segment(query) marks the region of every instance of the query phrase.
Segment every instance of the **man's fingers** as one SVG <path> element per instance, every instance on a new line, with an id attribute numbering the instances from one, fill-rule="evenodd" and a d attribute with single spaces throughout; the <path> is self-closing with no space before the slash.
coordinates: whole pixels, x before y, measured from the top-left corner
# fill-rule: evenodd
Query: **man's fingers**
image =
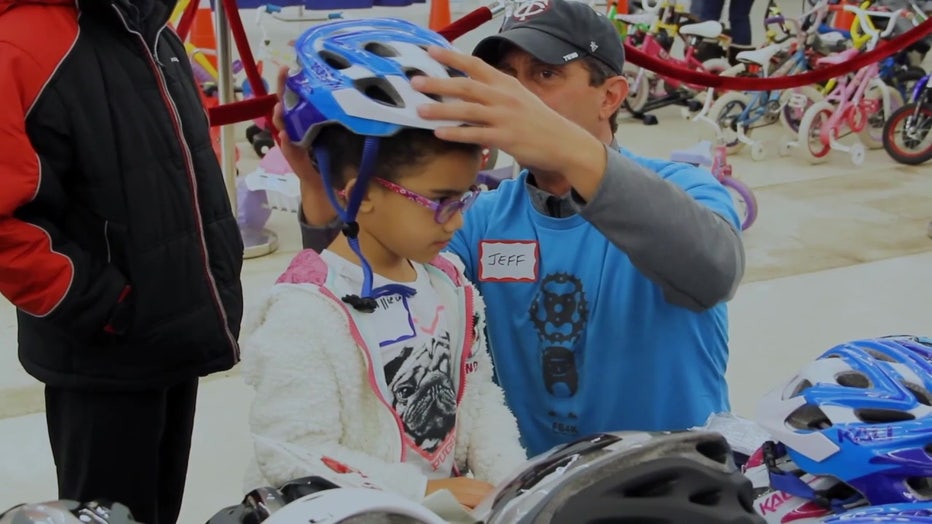
<path id="1" fill-rule="evenodd" d="M 501 149 L 498 139 L 499 133 L 495 130 L 491 128 L 474 126 L 451 126 L 437 128 L 434 133 L 436 137 L 446 141 L 454 142 L 478 144 L 488 147 L 493 147 Z"/>
<path id="2" fill-rule="evenodd" d="M 461 100 L 453 100 L 441 103 L 431 103 L 418 106 L 417 111 L 420 117 L 430 120 L 443 120 L 460 121 L 472 124 L 484 126 L 490 126 L 494 124 L 495 118 L 492 108 L 478 103 Z"/>
<path id="3" fill-rule="evenodd" d="M 417 76 L 411 79 L 411 84 L 414 89 L 422 93 L 471 101 L 476 101 L 488 103 L 492 92 L 491 88 L 478 82 L 474 79 L 462 77 L 450 78 L 440 78 L 421 76 Z"/>
<path id="4" fill-rule="evenodd" d="M 277 93 L 280 100 L 283 98 L 285 87 L 285 85 L 288 74 L 289 69 L 286 67 L 281 67 L 278 72 L 278 84 Z"/>

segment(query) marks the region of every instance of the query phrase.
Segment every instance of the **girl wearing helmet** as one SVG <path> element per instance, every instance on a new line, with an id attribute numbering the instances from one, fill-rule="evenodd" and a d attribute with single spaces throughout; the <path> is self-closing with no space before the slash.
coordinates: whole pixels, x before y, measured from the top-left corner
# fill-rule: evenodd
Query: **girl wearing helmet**
<path id="1" fill-rule="evenodd" d="M 480 146 L 441 141 L 432 130 L 448 123 L 418 118 L 416 107 L 432 99 L 410 88 L 410 78 L 420 75 L 447 77 L 459 74 L 432 60 L 424 49 L 430 45 L 449 46 L 439 35 L 402 20 L 373 19 L 323 24 L 306 31 L 296 42 L 298 66 L 290 72 L 283 98 L 285 128 L 291 140 L 310 150 L 330 199 L 345 225 L 343 232 L 321 255 L 309 250 L 299 252 L 244 326 L 243 373 L 255 392 L 250 421 L 255 453 L 246 488 L 279 484 L 303 476 L 318 475 L 344 485 L 375 487 L 400 493 L 417 502 L 432 491 L 448 488 L 461 503 L 472 508 L 497 483 L 525 460 L 514 421 L 493 378 L 484 335 L 484 307 L 478 293 L 465 278 L 459 262 L 439 254 L 462 223 L 462 213 L 475 199 Z"/>

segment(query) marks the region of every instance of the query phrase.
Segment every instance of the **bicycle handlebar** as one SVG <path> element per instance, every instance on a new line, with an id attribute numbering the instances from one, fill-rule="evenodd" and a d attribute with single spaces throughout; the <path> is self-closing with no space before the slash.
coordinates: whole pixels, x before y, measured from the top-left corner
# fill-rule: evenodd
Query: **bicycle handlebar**
<path id="1" fill-rule="evenodd" d="M 854 13 L 862 30 L 874 39 L 887 37 L 892 33 L 903 10 L 899 9 L 892 11 L 871 11 L 862 9 L 852 5 L 846 4 L 842 6 L 845 11 Z M 889 18 L 887 25 L 883 31 L 877 31 L 870 19 L 871 16 L 878 17 Z"/>

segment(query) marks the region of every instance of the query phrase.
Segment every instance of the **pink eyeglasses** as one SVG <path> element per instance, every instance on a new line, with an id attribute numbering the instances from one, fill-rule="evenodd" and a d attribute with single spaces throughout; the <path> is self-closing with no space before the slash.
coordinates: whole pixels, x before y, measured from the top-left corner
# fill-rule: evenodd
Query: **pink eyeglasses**
<path id="1" fill-rule="evenodd" d="M 474 202 L 480 193 L 480 189 L 474 185 L 458 199 L 445 199 L 441 201 L 432 200 L 382 178 L 375 177 L 373 180 L 389 190 L 425 207 L 434 211 L 434 219 L 439 224 L 444 224 L 458 212 L 465 212 Z"/>

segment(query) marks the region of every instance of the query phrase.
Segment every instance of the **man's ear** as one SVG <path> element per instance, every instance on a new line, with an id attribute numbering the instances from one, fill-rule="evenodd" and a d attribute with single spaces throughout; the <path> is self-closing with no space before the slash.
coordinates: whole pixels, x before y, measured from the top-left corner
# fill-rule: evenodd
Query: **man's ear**
<path id="1" fill-rule="evenodd" d="M 600 116 L 605 119 L 609 119 L 617 111 L 624 101 L 628 94 L 628 86 L 627 79 L 621 75 L 607 78 L 603 85 L 604 93 L 602 105 L 600 109 Z"/>

